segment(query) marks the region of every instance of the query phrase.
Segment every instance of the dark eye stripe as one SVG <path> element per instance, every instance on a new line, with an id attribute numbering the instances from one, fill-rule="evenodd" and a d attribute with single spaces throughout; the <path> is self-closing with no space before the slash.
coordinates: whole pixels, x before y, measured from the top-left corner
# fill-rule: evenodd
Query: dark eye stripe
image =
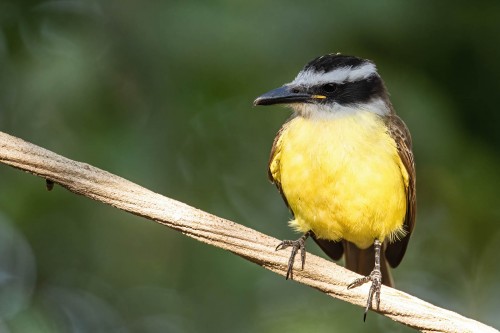
<path id="1" fill-rule="evenodd" d="M 321 86 L 321 90 L 326 93 L 332 93 L 336 91 L 338 86 L 338 84 L 332 83 L 328 83 Z"/>
<path id="2" fill-rule="evenodd" d="M 308 93 L 328 96 L 326 99 L 321 101 L 323 103 L 329 103 L 334 102 L 343 105 L 347 105 L 363 103 L 367 102 L 372 99 L 378 97 L 385 98 L 385 90 L 382 79 L 377 75 L 373 75 L 368 78 L 354 82 L 346 82 L 342 84 L 331 83 L 318 85 L 310 88 Z"/>

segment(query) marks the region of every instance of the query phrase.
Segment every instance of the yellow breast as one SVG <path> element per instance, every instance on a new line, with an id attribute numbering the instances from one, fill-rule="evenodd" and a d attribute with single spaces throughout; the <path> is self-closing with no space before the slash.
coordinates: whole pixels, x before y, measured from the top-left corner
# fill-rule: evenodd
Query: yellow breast
<path id="1" fill-rule="evenodd" d="M 402 233 L 402 226 L 406 210 L 406 189 L 408 185 L 408 174 L 398 154 L 395 142 L 387 132 L 385 125 L 378 115 L 368 112 L 360 111 L 353 114 L 337 118 L 309 119 L 298 116 L 287 123 L 282 131 L 275 148 L 275 153 L 270 165 L 270 172 L 275 181 L 279 183 L 294 215 L 291 225 L 297 230 L 303 232 L 311 230 L 320 238 L 332 240 L 347 239 L 362 249 L 371 245 L 375 238 L 383 241 L 388 237 L 396 237 Z"/>

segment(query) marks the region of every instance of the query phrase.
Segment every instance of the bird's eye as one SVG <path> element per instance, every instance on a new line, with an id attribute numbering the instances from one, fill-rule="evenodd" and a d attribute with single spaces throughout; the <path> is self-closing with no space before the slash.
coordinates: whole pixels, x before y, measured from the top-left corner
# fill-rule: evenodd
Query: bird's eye
<path id="1" fill-rule="evenodd" d="M 327 93 L 334 93 L 337 88 L 337 84 L 332 83 L 328 83 L 321 86 L 322 91 L 326 92 Z"/>

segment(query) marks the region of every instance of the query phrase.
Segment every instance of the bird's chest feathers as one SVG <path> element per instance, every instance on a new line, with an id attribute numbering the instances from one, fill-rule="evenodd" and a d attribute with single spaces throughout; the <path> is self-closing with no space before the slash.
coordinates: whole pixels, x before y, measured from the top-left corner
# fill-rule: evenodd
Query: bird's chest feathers
<path id="1" fill-rule="evenodd" d="M 332 119 L 309 119 L 298 116 L 286 124 L 277 143 L 276 152 L 270 166 L 271 173 L 275 181 L 279 183 L 295 216 L 292 225 L 299 231 L 313 230 L 318 237 L 329 239 L 347 239 L 362 247 L 370 246 L 374 238 L 385 238 L 398 230 L 402 224 L 406 207 L 404 182 L 401 169 L 402 165 L 394 140 L 390 137 L 382 120 L 375 114 L 368 112 L 358 112 L 354 114 Z"/>
<path id="2" fill-rule="evenodd" d="M 385 159 L 389 158 L 396 153 L 395 143 L 387 133 L 385 126 L 378 116 L 370 113 L 345 116 L 341 118 L 313 120 L 300 117 L 293 119 L 282 134 L 281 146 L 281 168 L 289 177 L 305 179 L 320 179 L 324 182 L 324 177 L 334 176 L 335 174 L 355 171 L 360 172 L 376 167 L 378 163 L 386 164 Z M 370 167 L 365 167 L 368 162 Z"/>

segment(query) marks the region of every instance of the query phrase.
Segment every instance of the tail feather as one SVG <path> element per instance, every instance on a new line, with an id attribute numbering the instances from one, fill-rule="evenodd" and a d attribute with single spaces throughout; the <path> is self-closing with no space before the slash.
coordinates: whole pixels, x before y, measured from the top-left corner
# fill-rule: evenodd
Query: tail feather
<path id="1" fill-rule="evenodd" d="M 360 249 L 355 245 L 347 241 L 342 241 L 345 255 L 345 267 L 350 270 L 362 275 L 366 276 L 370 274 L 374 267 L 374 262 L 375 254 L 373 245 L 366 249 Z M 394 287 L 394 282 L 387 262 L 385 256 L 385 246 L 383 246 L 380 261 L 382 276 L 382 283 L 387 286 Z"/>

